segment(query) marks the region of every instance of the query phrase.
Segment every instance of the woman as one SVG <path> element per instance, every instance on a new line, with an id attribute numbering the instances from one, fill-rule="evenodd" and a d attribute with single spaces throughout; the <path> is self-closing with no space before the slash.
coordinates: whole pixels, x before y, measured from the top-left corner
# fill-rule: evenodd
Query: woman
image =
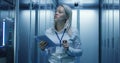
<path id="1" fill-rule="evenodd" d="M 47 49 L 49 57 L 48 59 L 49 63 L 80 63 L 75 61 L 77 60 L 76 58 L 80 59 L 81 58 L 77 58 L 82 55 L 81 45 L 79 44 L 81 44 L 79 38 L 77 30 L 75 28 L 71 28 L 72 15 L 72 11 L 71 8 L 66 5 L 59 5 L 56 10 L 54 18 L 54 25 L 53 27 L 46 30 L 46 36 L 52 40 L 57 46 L 55 47 L 51 47 Z M 43 46 L 44 45 L 40 46 L 42 45 L 39 46 L 43 49 L 45 48 L 45 45 Z"/>

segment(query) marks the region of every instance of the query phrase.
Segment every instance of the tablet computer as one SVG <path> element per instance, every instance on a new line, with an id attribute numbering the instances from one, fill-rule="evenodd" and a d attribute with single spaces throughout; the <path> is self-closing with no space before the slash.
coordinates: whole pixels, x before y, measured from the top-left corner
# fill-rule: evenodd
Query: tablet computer
<path id="1" fill-rule="evenodd" d="M 42 36 L 37 36 L 36 38 L 37 42 L 40 42 L 38 43 L 42 42 L 46 42 L 47 43 L 43 43 L 47 45 L 46 46 L 45 48 L 54 47 L 57 45 L 50 39 L 45 35 L 40 35 Z"/>

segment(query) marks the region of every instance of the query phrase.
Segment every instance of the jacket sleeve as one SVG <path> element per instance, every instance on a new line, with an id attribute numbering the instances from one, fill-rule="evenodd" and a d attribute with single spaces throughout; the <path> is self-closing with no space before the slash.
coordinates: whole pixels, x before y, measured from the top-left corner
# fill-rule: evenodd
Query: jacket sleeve
<path id="1" fill-rule="evenodd" d="M 68 40 L 72 42 L 72 44 L 70 44 L 68 50 L 67 48 L 66 53 L 70 56 L 81 56 L 82 54 L 81 44 L 79 36 L 77 31 L 76 31 L 74 32 L 73 33 L 71 38 L 72 39 Z"/>

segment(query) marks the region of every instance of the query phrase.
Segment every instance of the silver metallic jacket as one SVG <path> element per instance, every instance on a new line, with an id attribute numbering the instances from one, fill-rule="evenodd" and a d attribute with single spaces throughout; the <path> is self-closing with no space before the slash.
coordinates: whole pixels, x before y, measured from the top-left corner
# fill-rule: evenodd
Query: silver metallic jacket
<path id="1" fill-rule="evenodd" d="M 45 35 L 47 35 L 47 37 L 48 37 L 57 45 L 59 46 L 54 47 L 50 47 L 47 49 L 46 50 L 47 54 L 49 55 L 48 60 L 50 63 L 80 63 L 80 57 L 82 54 L 81 44 L 77 29 L 73 28 L 72 27 L 72 32 L 71 30 L 72 33 L 70 37 L 67 32 L 65 32 L 62 40 L 61 39 L 61 43 L 63 40 L 67 40 L 67 41 L 69 45 L 69 46 L 68 50 L 64 49 L 63 46 L 60 46 L 60 42 L 56 34 L 54 33 L 57 32 L 57 33 L 60 38 L 61 38 L 65 29 L 64 27 L 60 32 L 58 32 L 53 28 L 50 28 L 46 30 Z"/>

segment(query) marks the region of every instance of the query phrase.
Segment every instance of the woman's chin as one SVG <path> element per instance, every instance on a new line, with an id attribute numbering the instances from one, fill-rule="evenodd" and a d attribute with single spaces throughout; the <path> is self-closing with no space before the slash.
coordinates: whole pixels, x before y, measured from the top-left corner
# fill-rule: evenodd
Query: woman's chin
<path id="1" fill-rule="evenodd" d="M 56 22 L 59 20 L 55 19 L 53 20 Z"/>

